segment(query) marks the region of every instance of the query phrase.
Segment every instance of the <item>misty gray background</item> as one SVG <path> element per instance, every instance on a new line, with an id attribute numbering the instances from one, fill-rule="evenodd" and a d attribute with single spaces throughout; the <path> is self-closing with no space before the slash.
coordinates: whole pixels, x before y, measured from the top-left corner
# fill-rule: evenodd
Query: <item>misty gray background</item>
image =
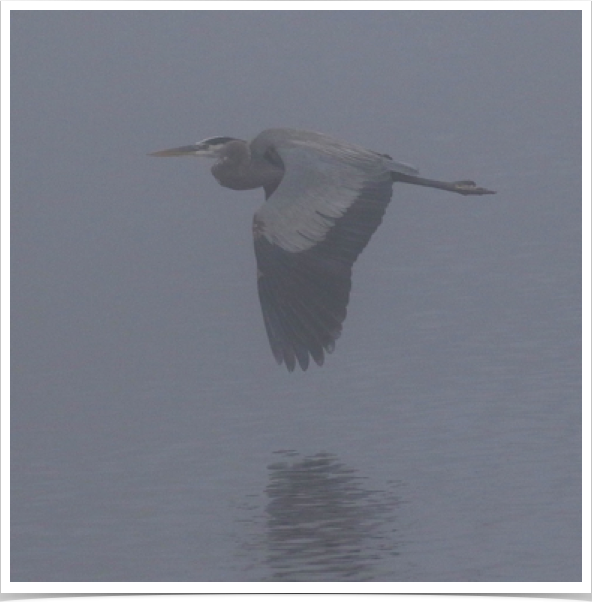
<path id="1" fill-rule="evenodd" d="M 579 12 L 273 12 L 11 11 L 12 120 L 12 581 L 345 581 L 579 581 L 581 577 L 580 433 L 581 21 Z M 352 297 L 343 335 L 324 367 L 291 374 L 273 362 L 257 298 L 250 223 L 263 191 L 235 192 L 217 186 L 206 161 L 147 158 L 148 152 L 222 134 L 249 139 L 265 128 L 280 126 L 319 130 L 416 165 L 427 178 L 472 179 L 499 192 L 494 197 L 470 198 L 399 184 L 383 223 L 355 266 Z"/>

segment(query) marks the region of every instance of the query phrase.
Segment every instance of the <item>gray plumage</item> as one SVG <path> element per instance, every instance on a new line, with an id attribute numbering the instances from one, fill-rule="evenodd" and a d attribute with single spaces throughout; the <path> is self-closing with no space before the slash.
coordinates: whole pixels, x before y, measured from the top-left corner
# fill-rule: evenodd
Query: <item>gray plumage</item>
<path id="1" fill-rule="evenodd" d="M 471 181 L 445 182 L 421 178 L 412 166 L 394 161 L 391 157 L 340 141 L 320 133 L 286 129 L 270 129 L 263 132 L 250 142 L 228 137 L 209 138 L 197 144 L 150 153 L 154 156 L 204 156 L 218 158 L 211 172 L 222 186 L 237 190 L 265 188 L 266 201 L 255 214 L 253 224 L 258 290 L 267 335 L 276 361 L 293 371 L 297 363 L 306 371 L 311 356 L 318 365 L 323 365 L 325 353 L 332 352 L 345 320 L 351 287 L 352 266 L 381 222 L 392 193 L 393 182 L 401 182 L 441 189 L 465 195 L 495 194 Z"/>

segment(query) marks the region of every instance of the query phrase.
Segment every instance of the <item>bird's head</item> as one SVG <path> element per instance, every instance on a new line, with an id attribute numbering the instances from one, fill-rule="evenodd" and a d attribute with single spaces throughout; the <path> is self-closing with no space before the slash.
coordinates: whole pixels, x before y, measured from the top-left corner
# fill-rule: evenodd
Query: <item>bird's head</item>
<path id="1" fill-rule="evenodd" d="M 183 146 L 149 153 L 150 156 L 163 157 L 191 156 L 198 157 L 207 157 L 216 158 L 220 156 L 228 143 L 239 140 L 234 138 L 225 136 L 218 136 L 205 139 L 192 145 Z"/>

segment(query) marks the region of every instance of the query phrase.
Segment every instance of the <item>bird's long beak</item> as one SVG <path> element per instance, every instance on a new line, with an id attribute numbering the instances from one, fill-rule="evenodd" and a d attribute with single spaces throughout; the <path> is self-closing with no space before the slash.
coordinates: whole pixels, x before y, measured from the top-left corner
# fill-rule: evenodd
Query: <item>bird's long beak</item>
<path id="1" fill-rule="evenodd" d="M 210 157 L 215 156 L 207 146 L 203 144 L 195 144 L 169 149 L 149 153 L 149 156 L 164 157 L 191 156 L 199 156 Z"/>

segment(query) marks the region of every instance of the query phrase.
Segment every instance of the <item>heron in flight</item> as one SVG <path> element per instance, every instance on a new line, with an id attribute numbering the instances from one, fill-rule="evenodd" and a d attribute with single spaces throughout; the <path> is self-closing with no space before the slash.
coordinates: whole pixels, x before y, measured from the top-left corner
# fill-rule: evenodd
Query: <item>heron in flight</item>
<path id="1" fill-rule="evenodd" d="M 393 181 L 440 189 L 464 195 L 495 194 L 469 180 L 450 182 L 421 178 L 413 167 L 393 160 L 390 156 L 337 140 L 321 133 L 289 129 L 267 129 L 249 142 L 225 136 L 209 138 L 195 144 L 151 153 L 155 157 L 194 156 L 218 159 L 210 170 L 221 186 L 236 190 L 263 188 L 266 200 L 253 217 L 253 232 L 257 269 L 257 286 L 265 326 L 272 352 L 278 364 L 284 363 L 291 373 L 298 362 L 302 370 L 308 369 L 310 357 L 321 367 L 326 353 L 332 352 L 345 320 L 351 287 L 352 266 L 381 222 L 392 195 Z"/>

